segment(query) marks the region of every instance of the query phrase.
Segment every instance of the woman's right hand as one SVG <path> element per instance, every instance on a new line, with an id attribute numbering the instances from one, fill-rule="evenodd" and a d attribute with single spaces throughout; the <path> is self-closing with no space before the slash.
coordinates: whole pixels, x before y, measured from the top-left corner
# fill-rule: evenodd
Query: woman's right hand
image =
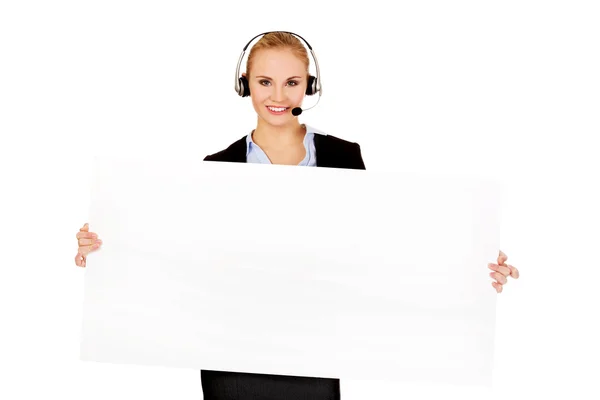
<path id="1" fill-rule="evenodd" d="M 78 240 L 78 252 L 75 258 L 75 262 L 77 266 L 82 267 L 86 267 L 86 258 L 89 253 L 96 250 L 101 246 L 102 242 L 99 238 L 97 234 L 93 232 L 89 232 L 89 226 L 87 222 L 79 231 L 76 235 L 76 237 Z"/>

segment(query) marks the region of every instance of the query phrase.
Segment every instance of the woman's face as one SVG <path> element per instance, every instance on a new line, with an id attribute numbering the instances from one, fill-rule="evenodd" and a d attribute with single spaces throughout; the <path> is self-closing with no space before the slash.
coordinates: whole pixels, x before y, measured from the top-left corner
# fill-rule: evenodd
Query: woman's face
<path id="1" fill-rule="evenodd" d="M 288 50 L 270 50 L 262 49 L 256 53 L 248 79 L 253 107 L 261 120 L 269 125 L 278 126 L 283 126 L 293 121 L 298 117 L 291 115 L 291 110 L 295 107 L 300 107 L 304 98 L 307 85 L 307 72 L 304 62 Z"/>

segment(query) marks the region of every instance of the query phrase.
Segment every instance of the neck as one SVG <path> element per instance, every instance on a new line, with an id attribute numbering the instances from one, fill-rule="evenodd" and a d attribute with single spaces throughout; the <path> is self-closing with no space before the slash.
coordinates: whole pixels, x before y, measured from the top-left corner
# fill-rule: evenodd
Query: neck
<path id="1" fill-rule="evenodd" d="M 252 136 L 253 141 L 262 148 L 268 148 L 279 149 L 300 143 L 305 139 L 306 127 L 296 119 L 288 124 L 280 126 L 269 125 L 259 118 L 256 129 L 253 131 Z"/>

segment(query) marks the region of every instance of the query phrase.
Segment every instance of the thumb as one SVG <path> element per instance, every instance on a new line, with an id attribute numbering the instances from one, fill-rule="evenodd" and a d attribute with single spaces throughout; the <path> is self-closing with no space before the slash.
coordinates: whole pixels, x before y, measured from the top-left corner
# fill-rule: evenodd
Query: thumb
<path id="1" fill-rule="evenodd" d="M 89 231 L 89 224 L 87 223 L 86 222 L 82 228 L 80 228 L 80 231 Z"/>
<path id="2" fill-rule="evenodd" d="M 502 265 L 506 262 L 508 258 L 506 254 L 502 251 L 500 249 L 499 254 L 497 262 L 498 260 L 498 265 Z"/>

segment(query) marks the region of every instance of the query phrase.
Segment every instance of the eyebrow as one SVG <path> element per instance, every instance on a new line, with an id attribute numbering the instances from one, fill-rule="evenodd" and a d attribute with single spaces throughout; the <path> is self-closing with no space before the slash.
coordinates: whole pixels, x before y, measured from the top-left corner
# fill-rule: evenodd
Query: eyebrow
<path id="1" fill-rule="evenodd" d="M 303 77 L 299 76 L 293 76 L 288 78 L 287 79 L 287 80 L 297 78 L 301 79 Z M 273 79 L 267 76 L 259 75 L 261 76 L 256 76 L 256 78 L 262 78 Z"/>

